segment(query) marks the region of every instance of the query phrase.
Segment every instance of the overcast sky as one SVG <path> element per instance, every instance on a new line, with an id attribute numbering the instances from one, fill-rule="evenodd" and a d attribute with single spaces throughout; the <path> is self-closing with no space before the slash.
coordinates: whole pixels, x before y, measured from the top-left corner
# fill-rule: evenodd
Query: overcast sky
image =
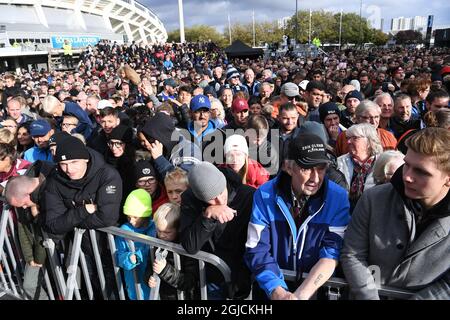
<path id="1" fill-rule="evenodd" d="M 204 24 L 216 27 L 220 33 L 227 25 L 228 13 L 230 13 L 232 24 L 236 22 L 248 23 L 252 21 L 252 11 L 255 10 L 255 21 L 271 21 L 294 14 L 296 4 L 295 0 L 184 0 L 184 18 L 186 28 L 195 24 Z M 395 17 L 408 17 L 434 15 L 434 23 L 433 28 L 440 27 L 450 27 L 450 0 L 363 0 L 362 15 L 372 21 L 377 21 L 377 28 L 382 17 L 384 21 L 384 32 L 390 31 L 391 19 Z M 165 25 L 168 32 L 179 28 L 178 5 L 178 0 L 137 0 L 146 5 L 156 13 Z M 354 12 L 359 14 L 360 6 L 360 0 L 343 1 L 339 0 L 328 0 L 306 1 L 298 0 L 299 10 L 318 10 L 322 9 L 327 11 L 338 12 L 342 9 L 345 12 Z"/>

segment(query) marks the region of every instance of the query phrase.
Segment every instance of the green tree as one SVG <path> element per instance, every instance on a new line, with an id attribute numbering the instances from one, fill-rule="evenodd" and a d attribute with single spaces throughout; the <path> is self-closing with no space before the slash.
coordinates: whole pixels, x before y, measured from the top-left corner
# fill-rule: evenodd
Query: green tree
<path id="1" fill-rule="evenodd" d="M 323 11 L 313 11 L 311 17 L 311 40 L 315 37 L 319 38 L 324 43 L 338 43 L 339 39 L 339 35 L 340 13 L 334 14 L 329 12 Z M 364 18 L 360 19 L 359 15 L 352 13 L 345 13 L 342 17 L 342 43 L 353 43 L 370 42 L 373 32 L 368 26 L 367 20 Z M 309 36 L 309 11 L 297 11 L 298 25 L 298 39 L 300 43 L 304 43 L 308 42 Z M 295 32 L 296 20 L 294 15 L 290 20 L 285 31 L 291 37 L 295 37 Z"/>
<path id="2" fill-rule="evenodd" d="M 278 42 L 282 40 L 283 30 L 279 28 L 276 21 L 270 22 L 255 22 L 255 43 L 257 46 L 261 43 L 266 43 Z M 249 23 L 245 24 L 238 23 L 231 26 L 232 41 L 239 40 L 245 43 L 250 46 L 253 46 L 253 24 Z M 229 44 L 229 32 L 227 27 L 224 32 L 224 37 Z"/>
<path id="3" fill-rule="evenodd" d="M 381 31 L 382 30 L 372 29 L 371 40 L 370 42 L 374 43 L 375 45 L 380 46 L 385 45 L 388 40 L 389 40 L 389 36 Z"/>
<path id="4" fill-rule="evenodd" d="M 253 37 L 252 24 L 248 24 L 236 23 L 231 26 L 231 39 L 232 41 L 239 40 L 245 43 L 250 46 L 252 46 L 253 42 Z M 227 39 L 229 45 L 229 31 L 227 27 L 224 31 L 224 38 Z"/>
<path id="5" fill-rule="evenodd" d="M 189 28 L 185 28 L 185 38 L 187 42 L 195 42 L 199 41 L 201 42 L 210 40 L 214 42 L 218 45 L 222 46 L 225 44 L 225 40 L 221 34 L 213 27 L 205 25 L 195 25 Z M 168 33 L 168 41 L 180 42 L 179 28 Z"/>

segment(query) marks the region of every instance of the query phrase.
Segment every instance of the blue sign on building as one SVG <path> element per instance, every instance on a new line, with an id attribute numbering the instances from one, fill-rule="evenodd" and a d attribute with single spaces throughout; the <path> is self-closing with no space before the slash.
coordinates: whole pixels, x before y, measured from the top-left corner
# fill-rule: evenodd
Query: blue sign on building
<path id="1" fill-rule="evenodd" d="M 72 48 L 79 48 L 86 47 L 89 45 L 93 46 L 97 44 L 100 40 L 101 38 L 97 36 L 53 36 L 51 37 L 52 47 L 56 49 L 61 49 L 63 46 L 65 38 L 66 39 L 72 44 Z"/>

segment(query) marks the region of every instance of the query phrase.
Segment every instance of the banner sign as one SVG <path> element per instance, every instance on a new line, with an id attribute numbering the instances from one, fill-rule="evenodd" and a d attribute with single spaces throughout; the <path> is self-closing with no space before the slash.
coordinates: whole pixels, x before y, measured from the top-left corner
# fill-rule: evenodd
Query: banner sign
<path id="1" fill-rule="evenodd" d="M 52 47 L 56 49 L 60 49 L 63 47 L 64 41 L 66 39 L 72 44 L 72 48 L 81 48 L 86 47 L 89 45 L 93 46 L 97 44 L 100 40 L 101 38 L 97 36 L 52 36 L 51 39 Z"/>

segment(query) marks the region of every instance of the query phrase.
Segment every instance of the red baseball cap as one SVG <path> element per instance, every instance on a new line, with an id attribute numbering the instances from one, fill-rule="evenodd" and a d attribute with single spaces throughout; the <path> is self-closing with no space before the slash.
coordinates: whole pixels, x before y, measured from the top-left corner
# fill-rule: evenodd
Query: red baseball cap
<path id="1" fill-rule="evenodd" d="M 234 100 L 232 104 L 231 109 L 233 113 L 238 113 L 249 109 L 249 106 L 247 100 L 243 98 L 238 98 Z"/>
<path id="2" fill-rule="evenodd" d="M 450 74 L 450 66 L 444 66 L 441 70 L 441 76 L 443 76 L 447 74 Z"/>

